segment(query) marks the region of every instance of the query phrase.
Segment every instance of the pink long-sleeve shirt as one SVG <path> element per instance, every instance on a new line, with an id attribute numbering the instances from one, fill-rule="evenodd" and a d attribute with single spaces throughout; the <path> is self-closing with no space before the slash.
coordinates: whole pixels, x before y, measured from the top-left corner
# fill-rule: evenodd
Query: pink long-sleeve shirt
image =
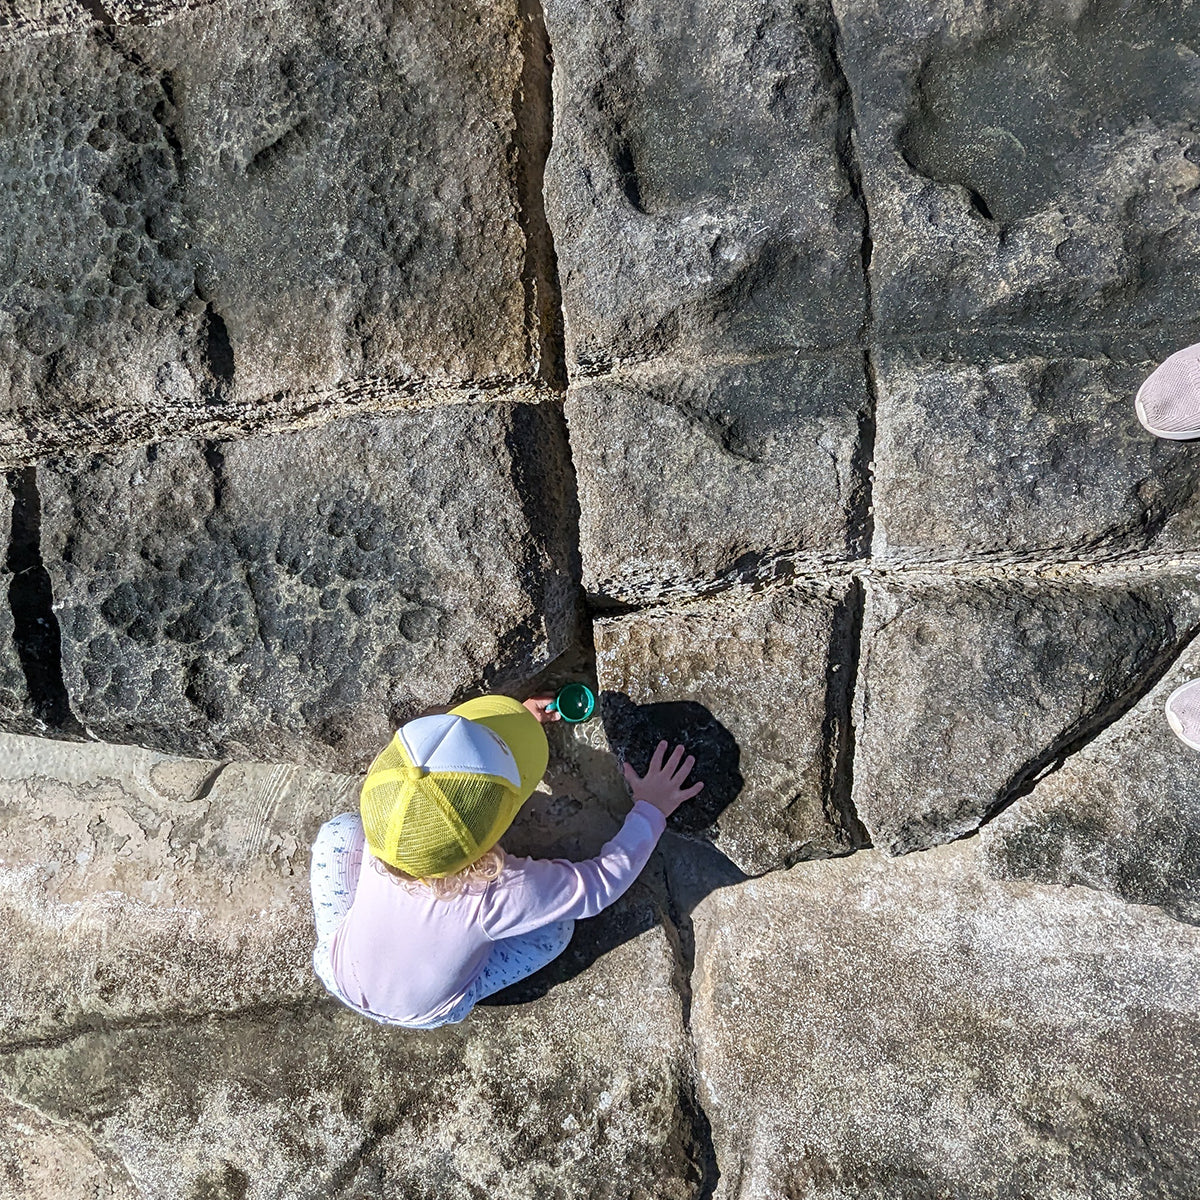
<path id="1" fill-rule="evenodd" d="M 565 860 L 508 857 L 501 876 L 483 887 L 469 888 L 452 900 L 436 900 L 426 888 L 408 888 L 377 867 L 370 853 L 365 851 L 354 902 L 331 942 L 333 978 L 347 999 L 377 1015 L 404 1022 L 424 1023 L 444 1016 L 459 1002 L 486 964 L 493 943 L 557 921 L 593 916 L 617 900 L 629 888 L 646 863 L 665 827 L 665 816 L 650 804 L 638 800 L 618 832 L 593 859 L 576 863 Z"/>

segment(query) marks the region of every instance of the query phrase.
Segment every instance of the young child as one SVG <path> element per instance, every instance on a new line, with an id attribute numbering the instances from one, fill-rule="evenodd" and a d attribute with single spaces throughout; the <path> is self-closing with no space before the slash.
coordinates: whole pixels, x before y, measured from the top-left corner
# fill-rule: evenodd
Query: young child
<path id="1" fill-rule="evenodd" d="M 559 717 L 547 711 L 549 695 L 521 702 L 494 694 L 466 702 L 444 714 L 419 717 L 405 724 L 373 763 L 363 784 L 359 814 L 342 814 L 323 825 L 312 850 L 311 885 L 317 935 L 314 968 L 325 987 L 348 1006 L 379 1022 L 426 1029 L 463 1020 L 478 1000 L 535 972 L 566 950 L 576 919 L 592 916 L 619 899 L 642 870 L 675 808 L 701 790 L 703 783 L 684 786 L 695 760 L 679 745 L 667 760 L 667 742 L 659 743 L 644 778 L 624 766 L 635 802 L 623 825 L 596 858 L 582 862 L 508 857 L 498 842 L 545 772 L 550 751 L 542 725 Z"/>

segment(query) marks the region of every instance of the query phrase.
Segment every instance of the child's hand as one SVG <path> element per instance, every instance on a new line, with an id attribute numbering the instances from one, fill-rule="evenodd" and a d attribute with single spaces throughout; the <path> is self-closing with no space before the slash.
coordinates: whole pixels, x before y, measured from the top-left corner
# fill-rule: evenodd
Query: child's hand
<path id="1" fill-rule="evenodd" d="M 547 712 L 547 707 L 554 699 L 553 693 L 529 697 L 523 704 L 535 717 L 540 723 L 545 724 L 561 720 L 561 716 L 558 711 Z"/>
<path id="2" fill-rule="evenodd" d="M 650 804 L 668 817 L 685 801 L 699 793 L 705 785 L 698 781 L 685 789 L 683 785 L 696 760 L 690 754 L 684 759 L 685 747 L 679 744 L 663 764 L 668 744 L 664 739 L 657 745 L 644 777 L 639 777 L 629 763 L 624 764 L 623 771 L 635 801 L 642 800 Z"/>

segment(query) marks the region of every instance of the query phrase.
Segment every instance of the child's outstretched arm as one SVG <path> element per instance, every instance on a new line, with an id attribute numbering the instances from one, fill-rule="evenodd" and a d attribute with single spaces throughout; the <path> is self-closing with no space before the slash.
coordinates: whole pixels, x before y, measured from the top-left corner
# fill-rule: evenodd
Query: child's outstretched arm
<path id="1" fill-rule="evenodd" d="M 516 936 L 552 922 L 593 916 L 617 900 L 631 885 L 645 865 L 665 827 L 666 819 L 683 801 L 697 794 L 704 784 L 684 785 L 695 761 L 681 745 L 666 759 L 667 742 L 658 744 L 645 777 L 640 777 L 626 764 L 625 771 L 635 802 L 621 829 L 594 858 L 577 864 L 564 859 L 509 858 L 505 873 L 487 893 L 480 914 L 485 932 L 494 939 Z"/>

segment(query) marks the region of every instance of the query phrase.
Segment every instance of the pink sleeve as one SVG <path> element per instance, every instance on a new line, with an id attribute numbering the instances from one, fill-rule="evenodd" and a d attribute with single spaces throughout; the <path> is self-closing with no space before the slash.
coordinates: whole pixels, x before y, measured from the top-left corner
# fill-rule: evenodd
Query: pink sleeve
<path id="1" fill-rule="evenodd" d="M 508 858 L 504 874 L 486 891 L 480 915 L 484 930 L 492 940 L 514 936 L 556 921 L 593 916 L 616 901 L 630 886 L 646 864 L 666 825 L 665 817 L 657 809 L 643 801 L 636 802 L 618 833 L 604 845 L 598 857 L 577 863 L 562 859 Z"/>

